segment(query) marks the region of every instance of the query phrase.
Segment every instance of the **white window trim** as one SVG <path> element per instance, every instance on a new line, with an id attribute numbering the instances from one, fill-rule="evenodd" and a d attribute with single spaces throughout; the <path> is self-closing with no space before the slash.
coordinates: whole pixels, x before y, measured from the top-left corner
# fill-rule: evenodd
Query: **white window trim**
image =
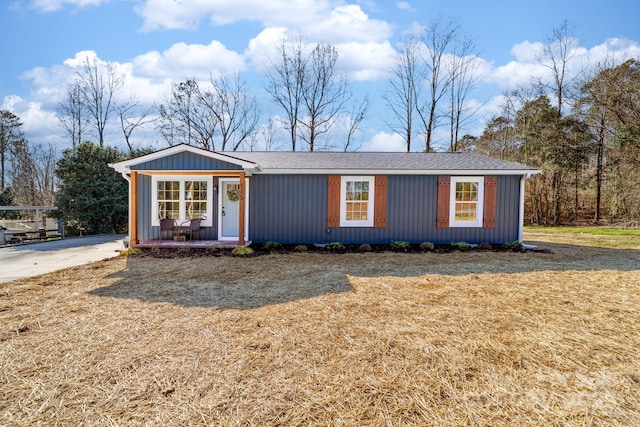
<path id="1" fill-rule="evenodd" d="M 187 221 L 185 214 L 186 210 L 186 201 L 184 197 L 185 181 L 207 181 L 207 208 L 206 217 L 201 224 L 203 226 L 212 226 L 213 222 L 213 207 L 214 203 L 213 194 L 213 176 L 179 175 L 153 175 L 151 189 L 152 204 L 151 211 L 151 226 L 160 226 L 160 220 L 158 211 L 157 188 L 158 181 L 180 181 L 180 218 L 175 221 L 182 222 Z"/>
<path id="2" fill-rule="evenodd" d="M 459 177 L 450 177 L 450 208 L 449 227 L 483 227 L 484 197 L 484 176 L 459 176 Z M 476 216 L 476 221 L 461 221 L 455 219 L 456 191 L 456 184 L 462 182 L 476 182 L 478 185 L 478 196 Z"/>
<path id="3" fill-rule="evenodd" d="M 374 223 L 374 211 L 375 189 L 375 176 L 341 176 L 340 193 L 340 227 L 373 227 Z M 369 194 L 367 214 L 368 221 L 355 221 L 346 219 L 346 187 L 348 181 L 367 181 L 369 184 Z"/>

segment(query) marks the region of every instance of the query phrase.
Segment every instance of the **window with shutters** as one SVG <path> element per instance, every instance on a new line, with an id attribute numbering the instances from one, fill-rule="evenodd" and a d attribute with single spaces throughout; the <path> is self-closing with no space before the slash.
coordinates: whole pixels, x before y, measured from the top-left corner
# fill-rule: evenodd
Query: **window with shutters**
<path id="1" fill-rule="evenodd" d="M 449 227 L 483 227 L 484 181 L 484 177 L 451 177 L 450 182 L 450 186 Z"/>
<path id="2" fill-rule="evenodd" d="M 373 227 L 374 223 L 374 196 L 375 182 L 373 176 L 341 176 L 340 199 L 340 226 L 347 227 Z"/>
<path id="3" fill-rule="evenodd" d="M 328 179 L 327 200 L 327 227 L 331 228 L 338 227 L 364 227 L 387 228 L 387 201 L 388 183 L 387 176 L 382 175 L 376 176 L 351 176 L 329 175 Z"/>

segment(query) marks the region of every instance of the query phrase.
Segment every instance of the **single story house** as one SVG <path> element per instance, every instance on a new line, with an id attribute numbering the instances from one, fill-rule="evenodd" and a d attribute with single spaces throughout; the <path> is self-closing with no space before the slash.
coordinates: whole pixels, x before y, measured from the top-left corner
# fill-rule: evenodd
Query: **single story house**
<path id="1" fill-rule="evenodd" d="M 538 172 L 535 168 L 463 152 L 413 153 L 344 152 L 214 152 L 182 144 L 109 165 L 129 181 L 129 224 L 130 242 L 133 247 L 162 244 L 161 219 L 173 219 L 176 224 L 183 224 L 197 218 L 201 219 L 197 240 L 235 245 L 272 241 L 287 244 L 323 244 L 328 242 L 386 244 L 394 240 L 443 244 L 457 241 L 498 244 L 522 240 L 525 180 Z"/>

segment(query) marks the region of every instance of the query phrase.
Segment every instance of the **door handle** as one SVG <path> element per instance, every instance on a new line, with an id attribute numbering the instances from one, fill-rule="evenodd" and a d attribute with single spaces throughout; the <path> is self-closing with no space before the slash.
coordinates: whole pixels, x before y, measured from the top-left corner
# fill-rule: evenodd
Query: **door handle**
<path id="1" fill-rule="evenodd" d="M 225 210 L 224 206 L 222 207 L 221 216 L 225 216 Z"/>

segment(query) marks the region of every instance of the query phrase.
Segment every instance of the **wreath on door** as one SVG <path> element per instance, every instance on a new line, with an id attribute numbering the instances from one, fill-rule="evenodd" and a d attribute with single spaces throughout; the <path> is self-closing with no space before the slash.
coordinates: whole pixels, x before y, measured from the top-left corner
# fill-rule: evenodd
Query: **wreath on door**
<path id="1" fill-rule="evenodd" d="M 230 201 L 234 202 L 238 201 L 240 197 L 240 193 L 239 189 L 227 189 L 227 196 Z"/>

